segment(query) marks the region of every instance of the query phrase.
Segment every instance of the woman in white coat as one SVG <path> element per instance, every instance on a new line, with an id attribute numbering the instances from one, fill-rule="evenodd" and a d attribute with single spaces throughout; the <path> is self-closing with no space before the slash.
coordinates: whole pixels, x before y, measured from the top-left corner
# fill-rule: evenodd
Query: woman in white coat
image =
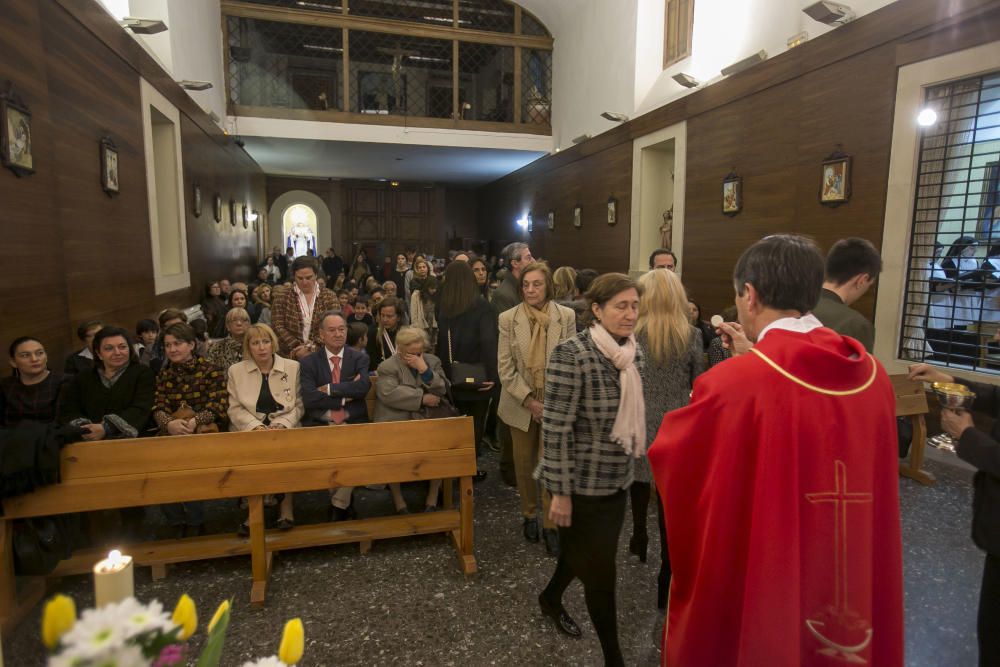
<path id="1" fill-rule="evenodd" d="M 539 533 L 537 515 L 539 491 L 533 473 L 542 453 L 540 424 L 542 419 L 546 366 L 552 351 L 558 343 L 574 335 L 576 318 L 573 310 L 555 303 L 552 273 L 545 262 L 533 262 L 522 270 L 520 287 L 523 302 L 499 315 L 498 368 L 502 388 L 497 415 L 510 427 L 513 443 L 515 471 L 523 518 L 523 535 L 530 542 L 539 542 Z M 542 491 L 543 535 L 547 552 L 551 555 L 558 555 L 558 531 L 549 516 L 550 494 Z"/>

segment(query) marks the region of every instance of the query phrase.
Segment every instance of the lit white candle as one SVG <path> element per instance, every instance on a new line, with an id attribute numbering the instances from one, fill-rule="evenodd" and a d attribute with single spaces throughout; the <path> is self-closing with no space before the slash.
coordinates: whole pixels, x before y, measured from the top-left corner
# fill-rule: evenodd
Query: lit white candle
<path id="1" fill-rule="evenodd" d="M 134 575 L 132 558 L 116 550 L 109 552 L 108 558 L 100 561 L 94 566 L 94 578 L 95 606 L 99 608 L 111 603 L 119 602 L 134 595 Z"/>

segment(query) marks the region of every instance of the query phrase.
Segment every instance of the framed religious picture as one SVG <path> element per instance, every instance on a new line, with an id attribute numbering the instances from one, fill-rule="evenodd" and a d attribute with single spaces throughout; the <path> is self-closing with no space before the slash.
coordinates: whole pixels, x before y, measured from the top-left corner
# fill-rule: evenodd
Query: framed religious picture
<path id="1" fill-rule="evenodd" d="M 229 199 L 229 221 L 231 225 L 235 227 L 237 224 L 237 205 L 234 199 Z"/>
<path id="2" fill-rule="evenodd" d="M 249 229 L 249 209 L 247 205 L 243 203 L 242 210 L 242 222 L 244 229 Z"/>
<path id="3" fill-rule="evenodd" d="M 851 156 L 841 152 L 839 145 L 837 150 L 826 158 L 822 164 L 821 184 L 819 194 L 820 203 L 827 206 L 835 207 L 845 203 L 849 200 L 851 193 Z"/>
<path id="4" fill-rule="evenodd" d="M 547 215 L 547 226 L 549 230 L 554 230 L 555 222 L 555 214 L 553 210 L 550 210 Z"/>
<path id="5" fill-rule="evenodd" d="M 20 177 L 34 173 L 34 169 L 31 130 L 31 114 L 27 107 L 11 88 L 0 100 L 0 149 L 0 162 Z"/>
<path id="6" fill-rule="evenodd" d="M 213 206 L 213 212 L 214 220 L 219 224 L 222 220 L 222 202 L 221 197 L 217 192 L 214 197 Z"/>
<path id="7" fill-rule="evenodd" d="M 108 196 L 112 196 L 118 194 L 120 189 L 119 182 L 119 170 L 118 151 L 112 139 L 108 137 L 103 137 L 100 142 L 101 187 Z"/>
<path id="8" fill-rule="evenodd" d="M 729 216 L 735 216 L 741 211 L 743 206 L 742 193 L 742 177 L 732 171 L 723 179 L 722 198 L 722 214 Z"/>
<path id="9" fill-rule="evenodd" d="M 533 232 L 533 215 L 529 212 L 526 217 L 527 222 L 526 229 L 529 233 Z"/>
<path id="10" fill-rule="evenodd" d="M 582 207 L 579 205 L 575 205 L 573 212 L 573 223 L 574 227 L 578 228 L 582 228 Z"/>
<path id="11" fill-rule="evenodd" d="M 201 216 L 202 208 L 201 190 L 200 185 L 196 183 L 193 185 L 192 192 L 193 211 L 193 215 L 197 218 Z"/>
<path id="12" fill-rule="evenodd" d="M 608 225 L 612 225 L 616 224 L 617 220 L 617 200 L 612 196 L 610 196 L 607 201 L 607 221 Z"/>

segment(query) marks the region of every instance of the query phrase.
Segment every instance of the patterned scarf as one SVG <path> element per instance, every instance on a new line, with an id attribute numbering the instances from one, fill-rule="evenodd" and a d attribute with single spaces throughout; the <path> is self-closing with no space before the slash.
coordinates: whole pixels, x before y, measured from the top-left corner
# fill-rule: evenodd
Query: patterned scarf
<path id="1" fill-rule="evenodd" d="M 531 337 L 526 356 L 527 368 L 531 376 L 533 393 L 537 400 L 542 400 L 544 395 L 544 384 L 546 361 L 547 331 L 550 318 L 547 305 L 543 311 L 530 306 L 523 302 L 519 305 L 523 314 L 527 317 L 530 327 Z"/>

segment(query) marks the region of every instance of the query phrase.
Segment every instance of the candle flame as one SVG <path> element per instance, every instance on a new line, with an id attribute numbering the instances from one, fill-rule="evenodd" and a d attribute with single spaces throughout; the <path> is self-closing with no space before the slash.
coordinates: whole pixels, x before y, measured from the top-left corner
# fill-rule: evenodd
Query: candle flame
<path id="1" fill-rule="evenodd" d="M 113 550 L 109 552 L 108 557 L 109 565 L 115 569 L 119 568 L 122 564 L 123 556 L 120 550 Z"/>

